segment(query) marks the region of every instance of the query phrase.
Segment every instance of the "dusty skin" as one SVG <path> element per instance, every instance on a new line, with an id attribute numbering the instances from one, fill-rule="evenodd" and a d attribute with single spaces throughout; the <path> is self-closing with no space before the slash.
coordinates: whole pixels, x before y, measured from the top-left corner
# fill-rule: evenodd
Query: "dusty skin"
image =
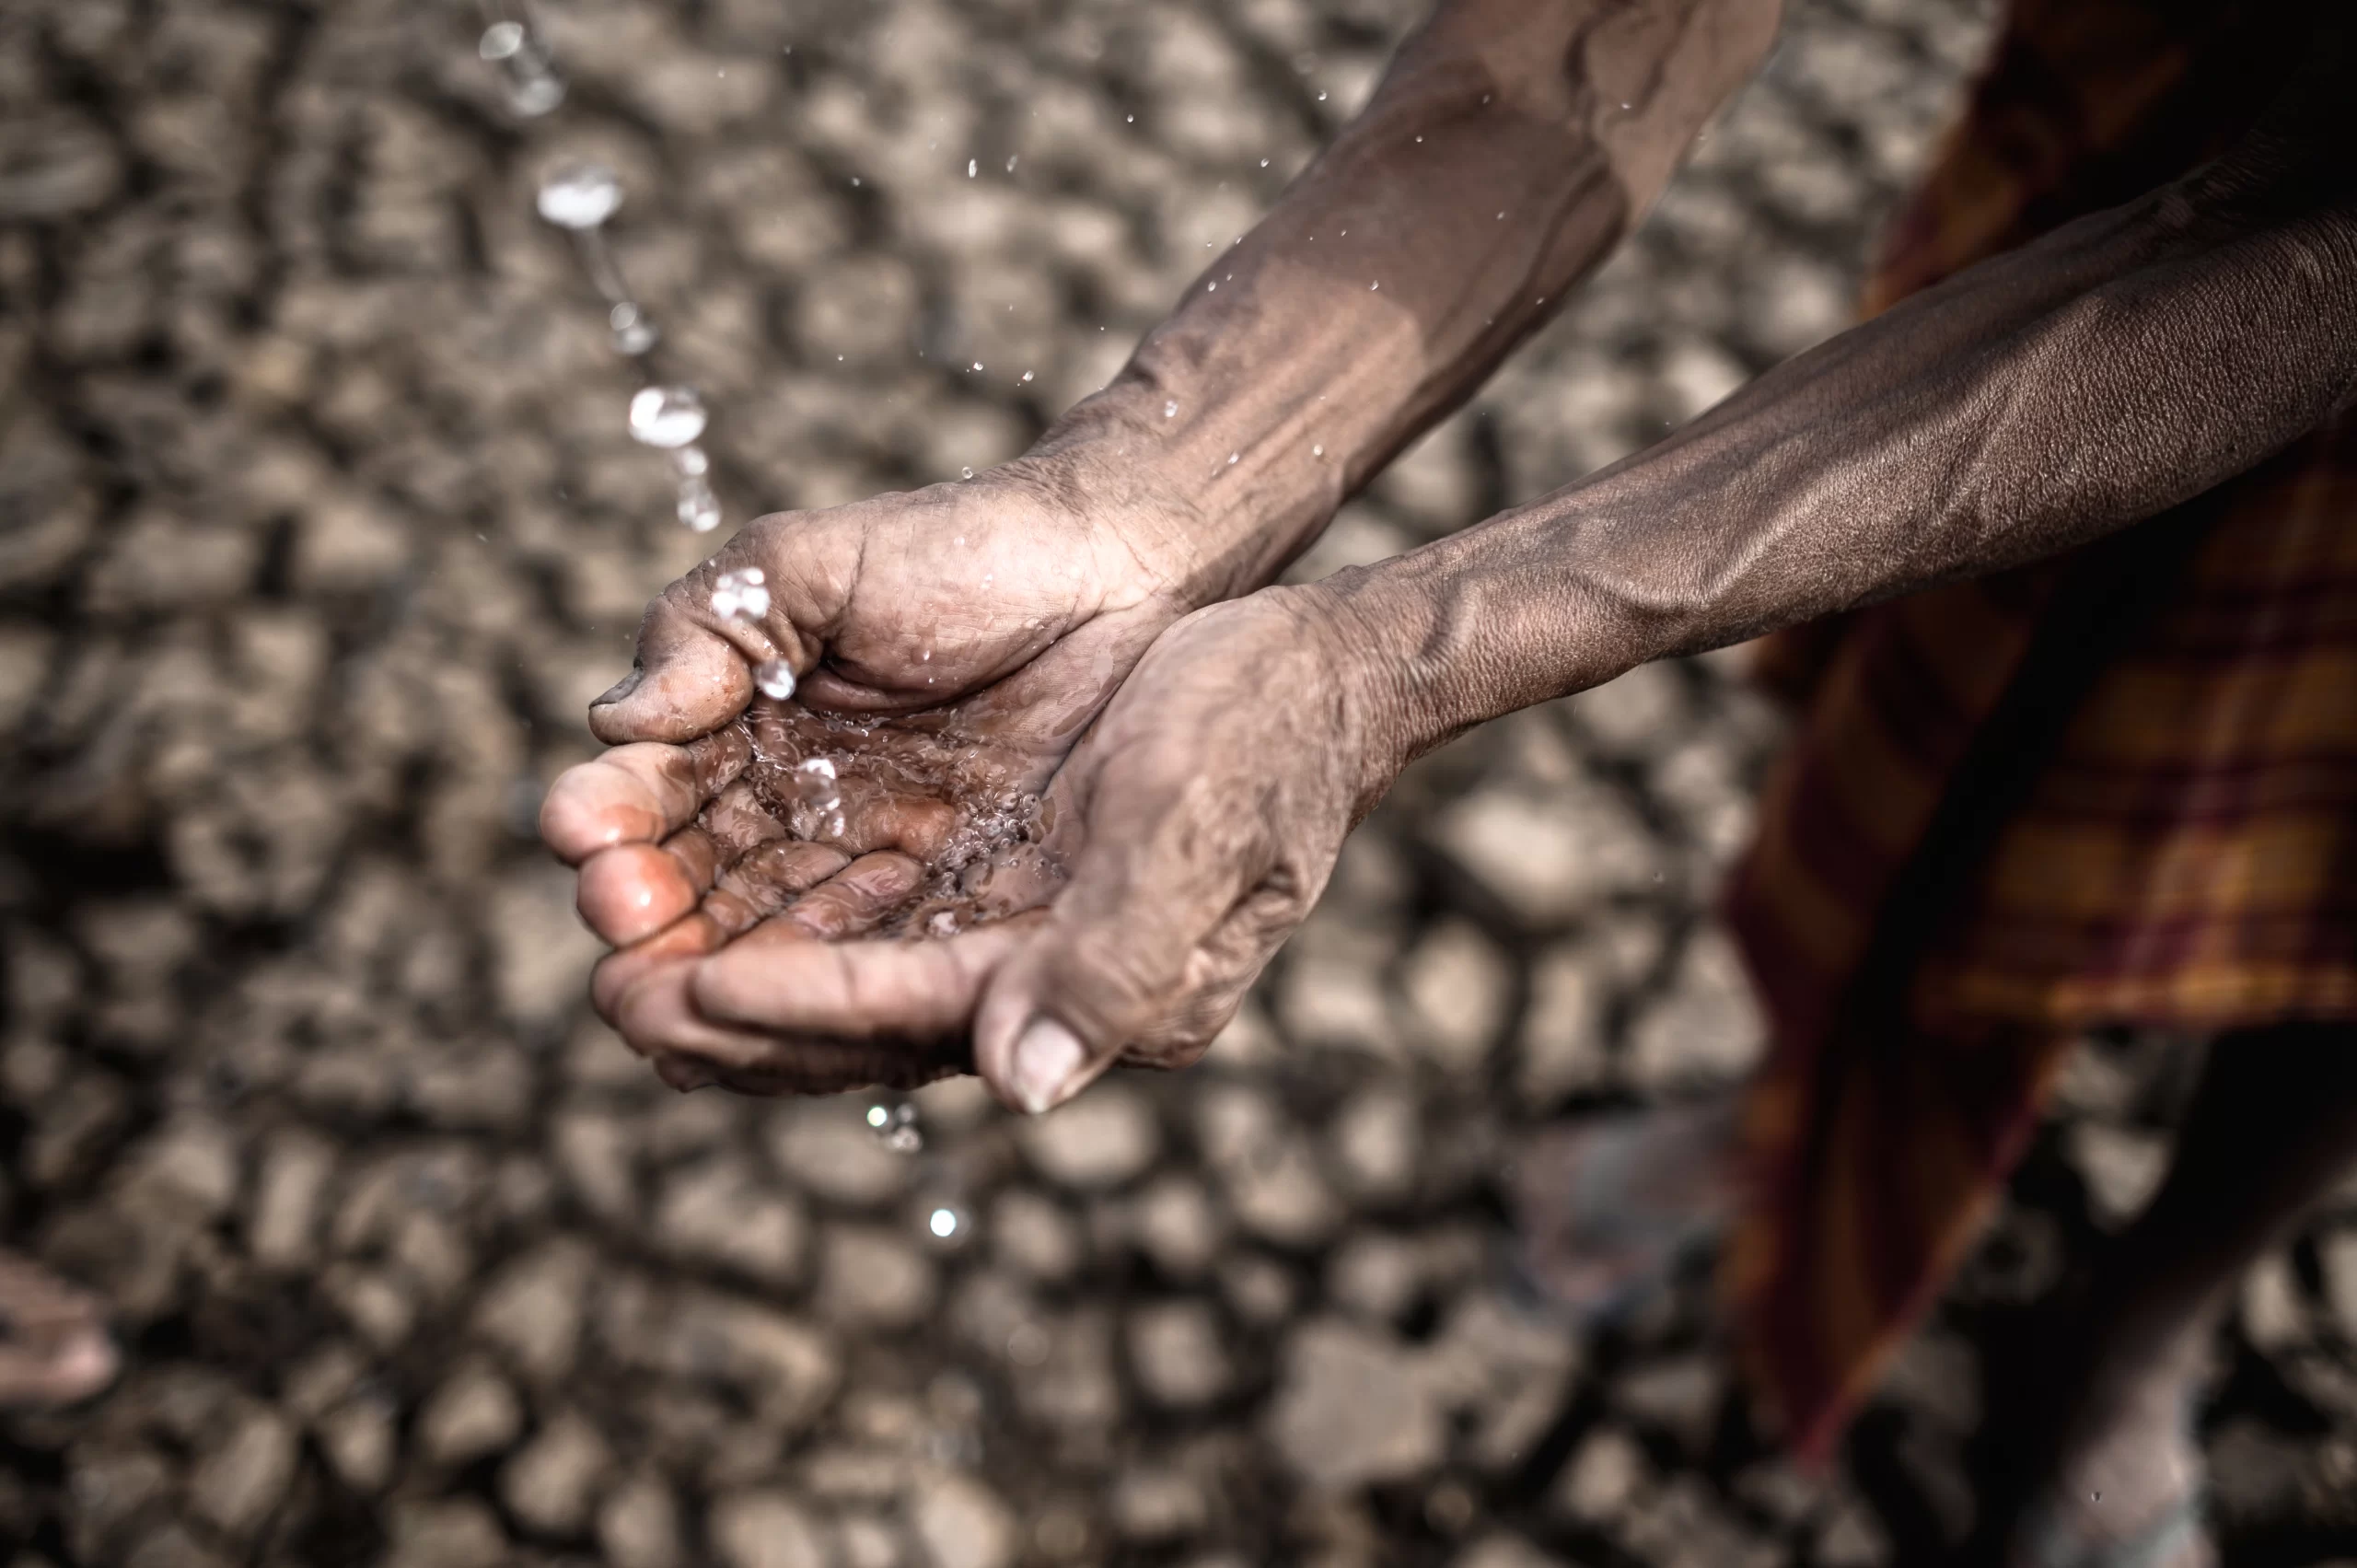
<path id="1" fill-rule="evenodd" d="M 1111 1062 L 1191 1060 L 1318 890 L 1344 830 L 1387 782 L 1395 760 L 1341 733 L 1343 674 L 1362 651 L 1302 626 L 1341 627 L 1315 597 L 1219 609 L 1140 667 L 1148 646 L 1184 615 L 1263 587 L 1406 442 L 1460 403 L 1612 247 L 1666 182 L 1682 148 L 1766 51 L 1777 8 L 1756 0 L 1689 0 L 1609 15 L 1585 5 L 1480 0 L 1445 5 L 1407 41 L 1374 99 L 1251 233 L 1221 256 L 1109 388 L 1073 409 L 1022 460 L 964 483 L 756 523 L 649 610 L 636 672 L 593 709 L 592 728 L 618 750 L 559 781 L 543 815 L 550 844 L 582 870 L 581 909 L 617 951 L 597 975 L 596 1004 L 670 1082 L 799 1092 L 924 1080 L 970 1061 L 1007 1104 L 1036 1110 L 1070 1096 Z M 1097 891 L 934 942 L 814 943 L 807 921 L 846 933 L 877 930 L 923 884 L 928 812 L 895 791 L 846 816 L 846 842 L 864 850 L 819 889 L 786 891 L 824 863 L 784 849 L 754 905 L 797 898 L 732 945 L 702 890 L 722 869 L 702 838 L 674 840 L 746 761 L 723 728 L 750 700 L 750 664 L 777 656 L 795 668 L 802 706 L 1000 757 L 1000 778 L 1046 798 L 1049 852 Z M 772 605 L 758 627 L 714 618 L 708 598 L 720 572 L 761 566 Z M 1202 856 L 1208 880 L 1173 891 L 1150 881 Z M 1185 707 L 1194 727 L 1159 731 L 1144 716 L 1160 702 Z M 1254 772 L 1278 755 L 1315 776 L 1278 783 Z M 1100 712 L 1089 751 L 1057 768 Z M 1154 925 L 1153 951 L 1124 939 Z"/>
<path id="2" fill-rule="evenodd" d="M 1370 107 L 1115 378 L 1005 471 L 817 516 L 767 517 L 656 602 L 641 634 L 640 669 L 592 714 L 602 738 L 637 742 L 560 782 L 548 805 L 549 842 L 583 869 L 583 912 L 619 951 L 597 976 L 597 1005 L 674 1082 L 815 1091 L 926 1078 L 971 1060 L 1007 1104 L 1035 1111 L 1067 1098 L 1114 1061 L 1190 1060 L 1321 888 L 1341 839 L 1410 759 L 1469 727 L 1666 655 L 1704 649 L 1849 605 L 2065 550 L 2200 494 L 2332 417 L 2357 393 L 2357 196 L 2347 168 L 2349 21 L 2328 20 L 2279 103 L 2226 159 L 1958 276 L 1776 368 L 1655 447 L 1595 477 L 1410 553 L 1300 589 L 1260 589 L 1352 485 L 1469 389 L 1650 198 L 1686 140 L 1767 42 L 1773 6 L 1695 0 L 1605 15 L 1581 5 L 1465 3 L 1411 38 Z M 1043 794 L 1057 823 L 1045 846 L 1071 884 L 1046 910 L 929 943 L 865 942 L 923 888 L 940 842 L 986 801 L 892 785 L 879 756 L 846 771 L 860 788 L 837 868 L 787 850 L 751 897 L 714 881 L 728 860 L 695 814 L 744 768 L 750 662 L 782 655 L 806 674 L 805 707 L 877 726 L 860 744 L 935 750 L 922 775 Z M 770 616 L 749 629 L 711 616 L 714 575 L 756 563 L 772 587 Z M 1523 180 L 1540 159 L 1562 183 L 1465 223 L 1466 192 Z M 771 906 L 778 912 L 730 945 L 731 923 Z"/>

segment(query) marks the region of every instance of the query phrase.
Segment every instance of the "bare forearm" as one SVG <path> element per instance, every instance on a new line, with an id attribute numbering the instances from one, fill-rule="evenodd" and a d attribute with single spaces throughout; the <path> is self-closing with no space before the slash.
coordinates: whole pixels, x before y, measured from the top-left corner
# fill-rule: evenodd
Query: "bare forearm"
<path id="1" fill-rule="evenodd" d="M 1163 541 L 1195 603 L 1259 587 L 1323 527 L 1336 506 L 1422 428 L 1457 404 L 1610 249 L 1659 192 L 1686 145 L 1766 50 L 1776 13 L 1770 0 L 1449 0 L 1405 46 L 1368 108 L 1290 189 L 1266 220 L 1214 262 L 1108 389 L 1077 407 L 1043 443 L 1044 452 L 1082 448 L 1116 459 L 1135 481 L 1189 498 L 1194 519 L 1187 538 Z"/>
<path id="2" fill-rule="evenodd" d="M 1404 755 L 1504 711 L 1587 686 L 1650 658 L 1721 645 L 1827 611 L 2061 551 L 2198 494 L 2314 428 L 2357 398 L 2357 212 L 2345 176 L 2309 168 L 2302 198 L 2251 219 L 2244 203 L 2177 189 L 2085 221 L 1961 277 L 1781 367 L 1674 437 L 1586 482 L 1335 585 L 1335 603 L 1364 645 Z"/>

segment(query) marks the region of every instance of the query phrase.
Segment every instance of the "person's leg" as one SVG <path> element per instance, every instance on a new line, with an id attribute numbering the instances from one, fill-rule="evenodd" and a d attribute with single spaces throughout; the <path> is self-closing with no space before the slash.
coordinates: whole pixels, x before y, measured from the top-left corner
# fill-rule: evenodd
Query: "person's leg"
<path id="1" fill-rule="evenodd" d="M 121 1356 L 105 1330 L 103 1311 L 91 1296 L 17 1254 L 0 1249 L 0 1410 L 48 1409 L 73 1404 L 98 1392 L 113 1380 Z"/>
<path id="2" fill-rule="evenodd" d="M 2303 1024 L 2229 1034 L 2215 1040 L 2165 1180 L 2147 1206 L 2096 1261 L 2082 1293 L 2041 1335 L 2031 1364 L 1992 1368 L 1991 1413 L 2000 1426 L 1983 1443 L 1995 1461 L 1974 1556 L 2014 1566 L 2094 1564 L 2166 1568 L 2209 1561 L 2191 1513 L 2200 1494 L 2200 1457 L 2189 1424 L 2206 1342 L 2240 1278 L 2261 1253 L 2283 1240 L 2304 1213 L 2357 1157 L 2357 1028 Z"/>

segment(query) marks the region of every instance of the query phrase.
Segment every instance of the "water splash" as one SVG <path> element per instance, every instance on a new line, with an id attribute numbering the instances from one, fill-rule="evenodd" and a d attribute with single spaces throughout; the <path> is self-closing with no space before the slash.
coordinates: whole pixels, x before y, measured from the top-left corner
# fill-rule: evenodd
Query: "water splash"
<path id="1" fill-rule="evenodd" d="M 789 825 L 797 836 L 810 840 L 830 837 L 840 840 L 845 833 L 846 826 L 837 766 L 830 758 L 810 757 L 797 764 L 793 774 L 794 799 L 789 810 Z"/>

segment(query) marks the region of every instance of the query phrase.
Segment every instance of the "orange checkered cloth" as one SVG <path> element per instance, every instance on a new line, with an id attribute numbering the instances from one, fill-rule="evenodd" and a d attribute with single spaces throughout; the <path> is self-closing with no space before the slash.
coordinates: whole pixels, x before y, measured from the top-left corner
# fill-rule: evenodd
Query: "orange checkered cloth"
<path id="1" fill-rule="evenodd" d="M 1763 675 L 1804 700 L 1801 731 L 1765 794 L 1759 839 L 1730 888 L 1729 912 L 1771 1019 L 1772 1049 L 1747 1110 L 1756 1196 L 1725 1258 L 1724 1277 L 1754 1384 L 1798 1451 L 1820 1458 L 1974 1236 L 2033 1128 L 2062 1048 L 2089 1027 L 2123 1024 L 2208 1032 L 2296 1019 L 2357 1020 L 2357 422 L 2344 420 L 2197 501 L 2061 560 L 1920 594 L 1781 636 L 1763 649 Z M 2297 11 L 2190 0 L 2015 0 L 1962 122 L 1895 228 L 1868 298 L 1875 308 L 2084 213 L 2120 203 L 2212 157 L 2245 129 L 2294 62 Z"/>

